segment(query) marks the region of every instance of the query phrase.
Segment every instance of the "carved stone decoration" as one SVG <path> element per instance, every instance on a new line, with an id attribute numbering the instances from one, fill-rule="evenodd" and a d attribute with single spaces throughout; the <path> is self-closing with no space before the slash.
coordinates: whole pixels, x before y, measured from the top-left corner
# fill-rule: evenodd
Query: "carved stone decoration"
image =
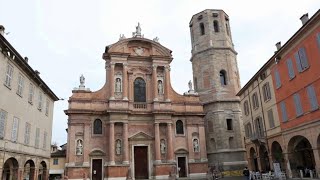
<path id="1" fill-rule="evenodd" d="M 83 143 L 81 139 L 78 139 L 77 142 L 76 151 L 76 155 L 83 155 Z"/>
<path id="2" fill-rule="evenodd" d="M 193 151 L 195 152 L 199 152 L 200 151 L 199 146 L 199 142 L 198 138 L 194 138 L 193 141 Z"/>
<path id="3" fill-rule="evenodd" d="M 136 47 L 138 48 L 134 48 L 134 52 L 139 56 L 142 56 L 143 52 L 144 54 L 145 49 L 141 47 Z"/>
<path id="4" fill-rule="evenodd" d="M 122 92 L 122 85 L 121 78 L 116 78 L 115 83 L 115 92 Z"/>
<path id="5" fill-rule="evenodd" d="M 160 146 L 161 154 L 165 154 L 166 152 L 166 144 L 164 139 L 161 139 Z"/>
<path id="6" fill-rule="evenodd" d="M 121 141 L 122 140 L 118 139 L 116 141 L 116 154 L 119 155 L 121 154 L 122 144 L 121 146 Z"/>

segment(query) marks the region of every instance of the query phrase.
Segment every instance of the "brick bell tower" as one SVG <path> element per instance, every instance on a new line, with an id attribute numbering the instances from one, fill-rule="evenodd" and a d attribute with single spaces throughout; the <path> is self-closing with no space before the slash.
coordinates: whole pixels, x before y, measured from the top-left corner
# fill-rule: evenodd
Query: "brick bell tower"
<path id="1" fill-rule="evenodd" d="M 243 169 L 247 163 L 245 160 L 245 151 L 243 142 L 240 100 L 236 95 L 240 88 L 239 74 L 236 57 L 237 53 L 234 48 L 231 33 L 228 15 L 222 10 L 209 9 L 193 15 L 189 25 L 190 29 L 192 50 L 192 55 L 191 59 L 193 71 L 193 79 L 196 92 L 200 94 L 200 99 L 203 104 L 205 113 L 207 153 L 209 162 L 209 165 L 218 167 L 224 171 L 231 171 Z"/>

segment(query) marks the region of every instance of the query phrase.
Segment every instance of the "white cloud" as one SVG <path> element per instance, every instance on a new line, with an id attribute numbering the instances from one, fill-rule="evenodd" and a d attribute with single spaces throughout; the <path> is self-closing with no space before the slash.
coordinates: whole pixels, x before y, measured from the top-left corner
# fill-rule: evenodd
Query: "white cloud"
<path id="1" fill-rule="evenodd" d="M 10 34 L 6 37 L 15 48 L 24 56 L 28 56 L 30 65 L 41 72 L 41 76 L 58 96 L 68 99 L 71 94 L 71 90 L 79 85 L 79 75 L 84 74 L 86 78 L 86 86 L 94 90 L 100 89 L 105 81 L 104 61 L 101 59 L 105 46 L 117 42 L 120 34 L 130 37 L 139 21 L 142 26 L 142 32 L 146 37 L 151 39 L 158 36 L 161 44 L 172 50 L 174 59 L 171 65 L 171 75 L 172 85 L 178 93 L 182 93 L 188 89 L 187 83 L 192 77 L 192 71 L 190 59 L 191 55 L 190 35 L 188 26 L 192 15 L 206 9 L 222 9 L 230 16 L 232 35 L 236 51 L 239 53 L 237 57 L 241 80 L 243 86 L 271 56 L 275 50 L 274 44 L 281 40 L 283 45 L 301 26 L 300 18 L 302 14 L 307 13 L 311 16 L 317 11 L 320 4 L 318 0 L 295 1 L 283 0 L 270 0 L 266 1 L 246 0 L 241 1 L 233 0 L 183 0 L 172 1 L 168 0 L 130 0 L 124 1 L 98 0 L 94 1 L 76 0 L 62 0 L 50 1 L 32 0 L 26 1 L 10 0 L 2 3 L 0 7 L 0 24 L 4 25 Z M 52 141 L 57 141 L 60 145 L 66 142 L 67 117 L 62 111 L 68 108 L 67 101 L 58 101 L 55 105 L 53 137 Z"/>

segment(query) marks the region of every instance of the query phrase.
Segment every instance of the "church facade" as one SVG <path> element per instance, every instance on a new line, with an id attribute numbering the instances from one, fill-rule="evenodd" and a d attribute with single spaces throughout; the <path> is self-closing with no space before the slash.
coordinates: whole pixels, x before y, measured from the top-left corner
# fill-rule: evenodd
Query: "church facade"
<path id="1" fill-rule="evenodd" d="M 118 42 L 106 47 L 103 57 L 105 61 L 106 77 L 105 85 L 100 90 L 93 92 L 85 86 L 85 78 L 80 76 L 80 86 L 72 91 L 72 95 L 69 99 L 69 107 L 65 112 L 68 116 L 68 142 L 65 175 L 70 179 L 80 179 L 89 178 L 95 180 L 106 179 L 110 180 L 131 179 L 167 179 L 174 176 L 181 177 L 205 177 L 208 169 L 204 116 L 204 111 L 198 95 L 193 91 L 191 82 L 189 85 L 189 91 L 183 95 L 176 93 L 171 86 L 170 79 L 170 64 L 173 59 L 170 50 L 160 44 L 157 38 L 150 40 L 143 37 L 139 24 L 132 38 L 126 38 L 122 35 Z"/>

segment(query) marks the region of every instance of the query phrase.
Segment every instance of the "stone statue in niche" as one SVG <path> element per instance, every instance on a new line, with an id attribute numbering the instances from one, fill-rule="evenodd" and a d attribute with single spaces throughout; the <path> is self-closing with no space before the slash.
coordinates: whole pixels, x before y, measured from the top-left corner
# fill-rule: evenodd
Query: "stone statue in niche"
<path id="1" fill-rule="evenodd" d="M 116 154 L 119 155 L 121 154 L 121 140 L 118 139 L 116 142 Z"/>
<path id="2" fill-rule="evenodd" d="M 158 93 L 159 95 L 163 94 L 163 84 L 161 80 L 158 80 Z"/>
<path id="3" fill-rule="evenodd" d="M 120 78 L 116 78 L 115 87 L 115 91 L 118 92 L 122 92 L 121 81 L 121 79 Z"/>
<path id="4" fill-rule="evenodd" d="M 194 139 L 193 142 L 193 146 L 194 152 L 199 152 L 199 144 L 198 139 Z"/>
<path id="5" fill-rule="evenodd" d="M 76 151 L 76 155 L 82 155 L 83 153 L 83 148 L 82 141 L 83 140 L 79 139 L 77 141 Z"/>
<path id="6" fill-rule="evenodd" d="M 163 138 L 160 143 L 160 146 L 161 154 L 165 154 L 166 152 L 166 146 L 165 141 Z"/>

